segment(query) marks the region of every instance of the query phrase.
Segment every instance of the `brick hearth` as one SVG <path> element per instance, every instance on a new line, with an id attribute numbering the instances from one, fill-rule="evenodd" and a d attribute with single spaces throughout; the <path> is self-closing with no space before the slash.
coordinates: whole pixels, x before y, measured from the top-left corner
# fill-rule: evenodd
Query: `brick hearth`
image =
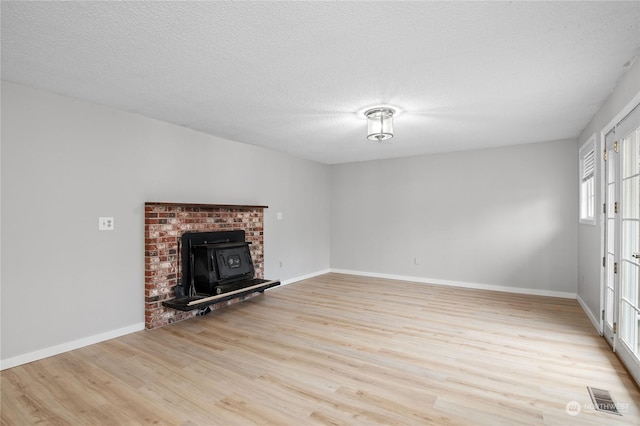
<path id="1" fill-rule="evenodd" d="M 209 232 L 235 230 L 245 230 L 246 241 L 251 242 L 250 248 L 255 270 L 255 277 L 264 279 L 264 238 L 263 231 L 265 206 L 225 205 L 191 204 L 149 202 L 145 204 L 145 328 L 152 329 L 195 316 L 197 311 L 183 312 L 162 306 L 161 301 L 175 297 L 173 287 L 178 284 L 181 276 L 181 266 L 179 261 L 178 244 L 183 232 Z M 261 293 L 253 293 L 246 296 L 210 306 L 212 310 L 256 296 Z"/>

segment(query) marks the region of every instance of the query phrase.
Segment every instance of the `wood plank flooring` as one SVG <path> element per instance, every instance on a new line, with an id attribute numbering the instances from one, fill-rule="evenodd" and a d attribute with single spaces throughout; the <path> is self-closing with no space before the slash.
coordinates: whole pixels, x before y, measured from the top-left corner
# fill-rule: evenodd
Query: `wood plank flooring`
<path id="1" fill-rule="evenodd" d="M 274 288 L 261 296 L 210 314 L 152 331 L 143 331 L 11 369 L 1 373 L 1 421 L 3 425 L 126 425 L 130 424 L 209 425 L 271 424 L 276 425 L 426 425 L 430 424 L 489 425 L 595 425 L 640 424 L 640 394 L 627 373 L 574 300 L 444 287 L 336 274 L 328 274 L 287 286 Z M 608 389 L 619 406 L 622 417 L 594 411 L 586 386 Z M 566 405 L 575 400 L 581 409 L 575 417 L 567 414 Z"/>

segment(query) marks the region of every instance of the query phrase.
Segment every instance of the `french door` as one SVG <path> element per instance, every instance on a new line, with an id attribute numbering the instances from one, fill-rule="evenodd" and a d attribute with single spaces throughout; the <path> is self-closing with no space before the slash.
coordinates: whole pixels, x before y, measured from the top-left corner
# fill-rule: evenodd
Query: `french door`
<path id="1" fill-rule="evenodd" d="M 640 193 L 640 104 L 605 135 L 605 273 L 604 316 L 603 333 L 637 381 L 640 384 Z"/>

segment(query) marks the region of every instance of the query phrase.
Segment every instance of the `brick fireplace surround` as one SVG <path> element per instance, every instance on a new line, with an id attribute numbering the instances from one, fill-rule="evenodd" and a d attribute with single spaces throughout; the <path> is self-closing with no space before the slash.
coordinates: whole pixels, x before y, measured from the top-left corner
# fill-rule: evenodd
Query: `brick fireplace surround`
<path id="1" fill-rule="evenodd" d="M 172 288 L 180 282 L 182 266 L 179 261 L 178 243 L 184 232 L 208 232 L 238 230 L 245 230 L 245 240 L 251 243 L 250 249 L 254 264 L 256 278 L 264 278 L 264 210 L 268 206 L 168 203 L 160 202 L 146 202 L 145 209 L 145 328 L 152 329 L 195 316 L 197 311 L 182 312 L 162 306 L 161 301 L 175 297 Z M 208 306 L 213 310 L 259 295 L 261 293 L 252 293 L 245 296 Z"/>

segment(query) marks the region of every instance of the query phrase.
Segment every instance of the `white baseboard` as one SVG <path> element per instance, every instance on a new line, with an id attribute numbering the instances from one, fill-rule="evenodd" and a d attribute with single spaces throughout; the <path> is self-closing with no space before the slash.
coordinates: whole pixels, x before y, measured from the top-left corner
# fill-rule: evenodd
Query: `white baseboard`
<path id="1" fill-rule="evenodd" d="M 436 279 L 398 275 L 338 269 L 331 269 L 330 272 L 353 275 L 390 279 L 428 284 L 450 286 L 495 291 L 523 294 L 556 297 L 562 298 L 575 299 L 578 294 L 575 293 L 546 290 L 525 288 L 521 288 L 475 283 L 464 282 Z"/>
<path id="2" fill-rule="evenodd" d="M 597 320 L 598 316 L 594 315 L 583 300 L 579 295 L 578 296 L 577 294 L 576 299 L 583 310 L 592 323 L 595 328 L 600 335 L 602 335 L 602 325 L 601 321 Z"/>
<path id="3" fill-rule="evenodd" d="M 80 339 L 21 355 L 6 359 L 0 360 L 0 370 L 3 370 L 46 358 L 66 352 L 125 335 L 145 329 L 144 323 L 139 323 L 133 325 L 95 335 Z"/>
<path id="4" fill-rule="evenodd" d="M 326 269 L 320 271 L 293 278 L 281 281 L 281 285 L 287 285 L 307 279 L 326 274 L 332 271 L 330 269 Z"/>

